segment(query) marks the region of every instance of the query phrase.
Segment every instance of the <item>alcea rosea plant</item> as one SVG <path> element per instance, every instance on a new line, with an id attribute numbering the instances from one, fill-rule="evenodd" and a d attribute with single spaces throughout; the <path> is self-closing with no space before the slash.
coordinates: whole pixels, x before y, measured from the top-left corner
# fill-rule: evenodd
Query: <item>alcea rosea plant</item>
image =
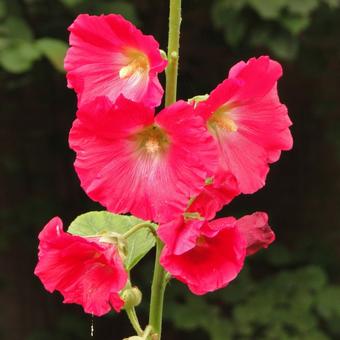
<path id="1" fill-rule="evenodd" d="M 167 56 L 152 36 L 146 36 L 129 22 L 119 15 L 90 16 L 85 14 L 79 15 L 70 27 L 70 46 L 65 61 L 68 86 L 74 89 L 78 97 L 78 110 L 69 137 L 70 146 L 76 153 L 75 168 L 83 188 L 90 198 L 101 203 L 108 211 L 90 212 L 76 218 L 65 233 L 61 220 L 57 217 L 48 222 L 39 236 L 39 259 L 35 272 L 49 292 L 58 291 L 64 296 L 64 302 L 81 304 L 86 312 L 100 317 L 113 309 L 117 312 L 125 310 L 137 335 L 130 339 L 160 339 L 164 291 L 169 280 L 177 279 L 185 283 L 192 293 L 201 295 L 224 287 L 237 276 L 244 264 L 245 258 L 272 243 L 275 236 L 269 225 L 266 213 L 258 212 L 240 218 L 228 217 L 215 219 L 216 212 L 238 195 L 254 193 L 264 186 L 270 163 L 277 161 L 282 150 L 288 150 L 293 146 L 289 127 L 291 123 L 285 106 L 281 104 L 277 92 L 277 82 L 283 73 L 280 64 L 266 56 L 239 62 L 231 68 L 226 79 L 208 95 L 195 97 L 187 101 L 176 101 L 176 92 L 181 14 L 181 0 L 170 0 L 169 37 Z M 156 254 L 148 325 L 140 325 L 135 309 L 141 299 L 141 292 L 133 284 L 132 269 L 145 254 L 156 245 Z M 163 91 L 157 74 L 165 70 L 166 74 L 165 107 L 156 114 L 155 109 L 162 101 Z"/>

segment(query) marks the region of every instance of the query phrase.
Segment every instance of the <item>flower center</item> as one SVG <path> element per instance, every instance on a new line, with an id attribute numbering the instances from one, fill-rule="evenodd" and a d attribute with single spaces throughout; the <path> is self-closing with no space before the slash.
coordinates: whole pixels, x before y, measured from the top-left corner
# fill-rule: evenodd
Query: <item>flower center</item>
<path id="1" fill-rule="evenodd" d="M 140 73 L 148 72 L 149 70 L 149 62 L 147 56 L 143 53 L 139 51 L 132 49 L 128 49 L 126 53 L 127 61 L 126 65 L 121 68 L 119 72 L 119 76 L 121 79 L 130 77 L 131 76 L 137 72 Z"/>
<path id="2" fill-rule="evenodd" d="M 155 125 L 150 125 L 152 126 L 147 127 L 137 134 L 136 140 L 137 142 L 137 148 L 143 152 L 149 155 L 158 155 L 165 152 L 167 149 L 169 144 L 169 140 L 164 130 L 159 127 Z"/>
<path id="3" fill-rule="evenodd" d="M 159 151 L 160 149 L 160 144 L 157 139 L 150 137 L 145 143 L 145 148 L 148 153 L 155 153 Z"/>
<path id="4" fill-rule="evenodd" d="M 211 129 L 216 131 L 217 128 L 221 129 L 229 133 L 235 132 L 239 129 L 235 122 L 232 118 L 229 112 L 233 109 L 232 105 L 225 104 L 216 110 L 209 119 L 208 122 L 208 127 Z"/>

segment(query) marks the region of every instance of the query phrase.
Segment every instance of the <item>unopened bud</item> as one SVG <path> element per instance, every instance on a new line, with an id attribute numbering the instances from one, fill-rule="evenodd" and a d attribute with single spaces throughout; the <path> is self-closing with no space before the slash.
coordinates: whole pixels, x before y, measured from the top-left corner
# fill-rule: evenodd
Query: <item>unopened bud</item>
<path id="1" fill-rule="evenodd" d="M 142 299 L 142 294 L 140 290 L 136 287 L 130 287 L 132 288 L 127 288 L 127 289 L 123 291 L 122 296 L 121 296 L 125 303 L 124 306 L 125 309 L 129 309 L 139 305 L 141 303 Z"/>
<path id="2" fill-rule="evenodd" d="M 188 103 L 191 104 L 193 104 L 196 109 L 197 104 L 200 102 L 207 100 L 209 97 L 209 95 L 207 94 L 203 95 L 198 95 L 189 99 L 188 98 Z"/>

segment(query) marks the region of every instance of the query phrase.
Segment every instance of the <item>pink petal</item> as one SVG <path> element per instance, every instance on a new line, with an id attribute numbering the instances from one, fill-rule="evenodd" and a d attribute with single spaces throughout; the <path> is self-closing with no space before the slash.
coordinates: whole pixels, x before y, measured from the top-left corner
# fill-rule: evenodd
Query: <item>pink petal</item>
<path id="1" fill-rule="evenodd" d="M 197 212 L 203 217 L 208 220 L 210 220 L 214 218 L 217 212 L 223 208 L 223 206 L 231 202 L 240 192 L 237 181 L 234 176 L 229 173 L 221 172 L 215 176 L 212 184 L 207 184 L 199 195 L 193 200 L 192 204 L 188 207 L 188 212 Z"/>
<path id="2" fill-rule="evenodd" d="M 196 230 L 195 232 L 198 237 L 204 237 L 202 241 L 198 238 L 195 246 L 186 252 L 179 255 L 174 254 L 167 245 L 163 250 L 160 261 L 164 268 L 174 277 L 187 284 L 190 290 L 195 294 L 200 295 L 224 287 L 237 276 L 243 266 L 246 250 L 245 241 L 236 227 L 235 219 L 230 218 L 219 219 L 212 222 L 203 224 L 201 232 Z"/>

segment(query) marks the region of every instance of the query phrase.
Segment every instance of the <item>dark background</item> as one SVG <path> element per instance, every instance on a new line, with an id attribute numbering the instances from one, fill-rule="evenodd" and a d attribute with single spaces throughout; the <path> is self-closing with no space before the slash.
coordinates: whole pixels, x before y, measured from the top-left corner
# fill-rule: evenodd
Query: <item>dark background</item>
<path id="1" fill-rule="evenodd" d="M 253 195 L 237 197 L 220 215 L 240 216 L 260 210 L 269 212 L 271 224 L 277 235 L 277 240 L 271 248 L 248 259 L 246 267 L 240 276 L 226 289 L 201 297 L 192 296 L 184 285 L 172 281 L 166 294 L 164 340 L 199 339 L 225 340 L 232 339 L 340 339 L 340 276 L 339 272 L 340 210 L 340 111 L 338 102 L 340 95 L 340 9 L 337 0 L 246 0 L 240 1 L 218 0 L 184 0 L 178 97 L 184 99 L 209 92 L 224 79 L 230 67 L 239 60 L 266 54 L 280 61 L 284 68 L 284 75 L 279 84 L 280 98 L 288 107 L 293 124 L 294 149 L 283 154 L 279 162 L 272 165 L 265 188 Z M 62 60 L 68 36 L 67 29 L 78 13 L 122 13 L 137 24 L 145 33 L 154 35 L 166 50 L 168 1 L 150 0 L 121 1 L 51 0 L 0 0 L 0 307 L 0 340 L 77 340 L 90 339 L 91 316 L 84 314 L 79 306 L 63 305 L 60 294 L 48 294 L 33 273 L 37 258 L 37 234 L 51 217 L 58 215 L 68 224 L 80 213 L 103 208 L 90 201 L 81 189 L 72 165 L 75 156 L 68 148 L 68 132 L 75 116 L 76 100 L 74 93 L 66 88 L 65 76 L 62 71 Z M 94 319 L 94 339 L 118 340 L 133 334 L 124 314 L 112 315 Z M 138 310 L 145 322 L 151 277 L 152 253 L 140 265 L 132 276 L 144 292 L 144 302 Z"/>

